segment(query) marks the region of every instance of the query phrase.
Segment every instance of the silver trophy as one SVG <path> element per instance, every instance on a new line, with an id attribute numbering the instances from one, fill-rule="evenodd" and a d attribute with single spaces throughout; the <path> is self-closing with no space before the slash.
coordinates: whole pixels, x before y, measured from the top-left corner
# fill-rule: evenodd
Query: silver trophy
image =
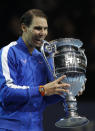
<path id="1" fill-rule="evenodd" d="M 77 110 L 77 102 L 75 96 L 77 96 L 79 92 L 83 90 L 83 86 L 85 86 L 86 80 L 86 75 L 87 59 L 85 55 L 84 50 L 80 48 L 84 45 L 83 44 L 80 40 L 72 38 L 61 38 L 48 43 L 47 41 L 43 41 L 43 44 L 41 48 L 41 52 L 42 52 L 46 63 L 50 71 L 55 79 L 56 79 L 63 75 L 66 75 L 66 78 L 63 79 L 62 82 L 68 83 L 71 85 L 69 89 L 69 93 L 62 93 L 64 94 L 60 96 L 63 97 L 64 101 L 63 106 L 64 104 L 65 117 L 60 119 L 60 120 L 55 123 L 56 126 L 62 128 L 72 128 L 82 126 L 88 123 L 89 121 L 86 117 L 82 117 L 78 115 Z M 52 57 L 54 66 L 54 70 L 51 69 L 51 67 L 48 62 L 47 57 Z"/>

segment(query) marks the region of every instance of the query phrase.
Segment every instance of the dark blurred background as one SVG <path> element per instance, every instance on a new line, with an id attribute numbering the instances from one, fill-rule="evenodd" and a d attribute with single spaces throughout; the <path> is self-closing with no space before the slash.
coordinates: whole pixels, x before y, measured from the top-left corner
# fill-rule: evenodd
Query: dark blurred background
<path id="1" fill-rule="evenodd" d="M 95 115 L 94 111 L 95 107 L 95 94 L 94 90 L 95 86 L 95 76 L 94 78 L 95 70 L 95 20 L 95 0 L 29 0 L 23 0 L 25 1 L 20 0 L 12 1 L 14 0 L 10 0 L 6 1 L 2 0 L 0 2 L 0 48 L 1 48 L 6 45 L 10 42 L 16 40 L 19 36 L 19 19 L 22 14 L 29 9 L 34 8 L 42 9 L 47 15 L 48 17 L 49 30 L 49 34 L 47 38 L 48 41 L 52 40 L 62 37 L 60 38 L 70 37 L 79 39 L 84 43 L 83 47 L 87 56 L 88 62 L 87 72 L 87 76 L 86 89 L 82 96 L 78 97 L 77 100 L 82 103 L 80 103 L 81 112 L 85 110 L 89 117 L 93 120 L 95 119 Z M 51 110 L 51 114 L 55 112 L 52 111 L 57 107 L 59 109 L 57 105 L 52 106 L 45 112 L 45 118 L 47 117 Z M 58 131 L 60 130 L 56 128 L 49 128 L 50 124 L 47 128 L 47 124 L 48 122 L 46 118 L 45 120 L 45 131 L 52 130 Z M 85 130 L 90 131 L 94 131 L 94 126 L 93 127 L 93 129 L 89 128 L 90 129 L 83 128 L 75 130 L 73 128 L 73 131 L 83 131 Z M 52 118 L 49 118 L 49 122 L 50 120 Z M 95 125 L 94 121 L 93 124 L 91 124 Z M 59 106 L 61 109 L 60 105 Z"/>

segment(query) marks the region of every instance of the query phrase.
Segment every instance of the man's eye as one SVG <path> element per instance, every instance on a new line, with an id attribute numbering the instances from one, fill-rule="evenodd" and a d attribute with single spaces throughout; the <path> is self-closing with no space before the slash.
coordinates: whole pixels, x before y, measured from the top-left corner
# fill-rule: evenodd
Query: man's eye
<path id="1" fill-rule="evenodd" d="M 42 28 L 40 27 L 35 27 L 36 30 L 42 30 Z"/>
<path id="2" fill-rule="evenodd" d="M 44 30 L 48 30 L 48 27 L 45 27 Z"/>
<path id="3" fill-rule="evenodd" d="M 43 27 L 45 28 L 41 27 L 36 27 L 33 29 L 38 30 L 48 30 L 48 27 Z"/>

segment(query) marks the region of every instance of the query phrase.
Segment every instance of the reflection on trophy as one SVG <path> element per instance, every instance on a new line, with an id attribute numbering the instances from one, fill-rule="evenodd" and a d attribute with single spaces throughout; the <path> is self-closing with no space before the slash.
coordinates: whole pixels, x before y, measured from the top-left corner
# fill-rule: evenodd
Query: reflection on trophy
<path id="1" fill-rule="evenodd" d="M 84 89 L 81 87 L 85 86 L 86 80 L 86 76 L 85 76 L 87 64 L 87 60 L 85 54 L 84 55 L 84 50 L 82 49 L 81 48 L 83 44 L 80 40 L 72 38 L 60 38 L 62 39 L 58 39 L 49 43 L 45 41 L 43 43 L 43 47 L 42 45 L 41 50 L 45 59 L 47 65 L 50 71 L 53 75 L 55 79 L 63 75 L 66 75 L 66 78 L 63 79 L 62 82 L 68 83 L 71 85 L 69 89 L 69 93 L 62 93 L 64 94 L 60 96 L 63 97 L 64 101 L 64 105 L 65 117 L 60 119 L 60 120 L 55 123 L 56 126 L 62 128 L 71 128 L 75 127 L 82 126 L 88 123 L 89 121 L 86 117 L 82 117 L 78 115 L 77 110 L 77 102 L 75 96 L 77 96 L 80 90 L 81 91 Z M 54 70 L 53 72 L 48 62 L 46 55 L 46 53 L 51 54 L 48 56 L 53 58 Z"/>

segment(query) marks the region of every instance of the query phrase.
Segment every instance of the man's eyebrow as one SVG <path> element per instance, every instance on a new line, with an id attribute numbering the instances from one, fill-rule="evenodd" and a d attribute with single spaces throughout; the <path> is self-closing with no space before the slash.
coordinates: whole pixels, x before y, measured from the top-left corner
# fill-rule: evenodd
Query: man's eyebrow
<path id="1" fill-rule="evenodd" d="M 35 29 L 42 29 L 43 28 L 48 29 L 48 26 L 42 27 L 44 26 L 34 26 Z"/>

